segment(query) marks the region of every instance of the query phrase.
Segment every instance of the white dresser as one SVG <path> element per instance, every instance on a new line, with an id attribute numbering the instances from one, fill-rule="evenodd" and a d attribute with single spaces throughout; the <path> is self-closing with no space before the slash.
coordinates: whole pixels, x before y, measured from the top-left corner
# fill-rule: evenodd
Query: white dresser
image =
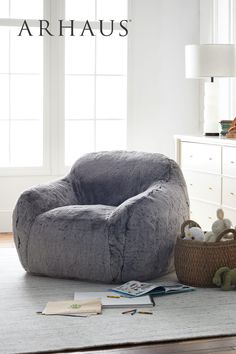
<path id="1" fill-rule="evenodd" d="M 190 218 L 196 221 L 206 230 L 210 230 L 212 222 L 216 219 L 216 209 L 220 207 L 224 209 L 226 217 L 232 220 L 234 227 L 236 224 L 236 140 L 217 137 L 189 136 L 175 136 L 176 148 L 176 160 L 182 169 L 187 184 L 190 200 Z"/>

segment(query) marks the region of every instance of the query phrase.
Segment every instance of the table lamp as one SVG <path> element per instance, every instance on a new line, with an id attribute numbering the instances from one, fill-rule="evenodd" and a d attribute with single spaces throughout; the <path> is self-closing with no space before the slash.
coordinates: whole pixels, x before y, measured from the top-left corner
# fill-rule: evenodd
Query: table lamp
<path id="1" fill-rule="evenodd" d="M 236 76 L 236 46 L 232 44 L 204 44 L 200 45 L 187 45 L 185 48 L 185 60 L 186 78 L 193 78 L 197 79 L 206 78 L 211 78 L 210 82 L 205 82 L 204 107 L 204 135 L 213 136 L 219 135 L 218 99 L 219 101 L 217 84 L 215 83 L 214 78 L 231 77 Z"/>

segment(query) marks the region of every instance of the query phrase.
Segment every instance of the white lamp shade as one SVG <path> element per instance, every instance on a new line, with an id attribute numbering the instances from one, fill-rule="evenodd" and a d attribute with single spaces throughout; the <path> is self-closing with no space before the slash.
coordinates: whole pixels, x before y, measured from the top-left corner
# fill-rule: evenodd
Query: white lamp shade
<path id="1" fill-rule="evenodd" d="M 187 45 L 185 48 L 185 60 L 186 78 L 193 78 L 216 77 L 232 77 L 236 76 L 236 46 L 232 44 L 203 44 L 201 45 Z"/>

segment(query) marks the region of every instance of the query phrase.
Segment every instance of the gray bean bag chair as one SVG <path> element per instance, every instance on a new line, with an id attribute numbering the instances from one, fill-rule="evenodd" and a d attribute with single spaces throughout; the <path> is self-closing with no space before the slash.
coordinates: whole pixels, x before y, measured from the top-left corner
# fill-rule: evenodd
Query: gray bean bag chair
<path id="1" fill-rule="evenodd" d="M 14 239 L 21 263 L 27 272 L 54 277 L 73 278 L 116 283 L 125 282 L 133 279 L 143 281 L 158 277 L 173 269 L 173 252 L 176 238 L 179 233 L 182 222 L 189 217 L 189 205 L 185 182 L 179 167 L 175 162 L 160 154 L 121 151 L 109 152 L 90 153 L 77 160 L 69 174 L 63 179 L 27 190 L 20 197 L 14 210 L 13 219 Z"/>

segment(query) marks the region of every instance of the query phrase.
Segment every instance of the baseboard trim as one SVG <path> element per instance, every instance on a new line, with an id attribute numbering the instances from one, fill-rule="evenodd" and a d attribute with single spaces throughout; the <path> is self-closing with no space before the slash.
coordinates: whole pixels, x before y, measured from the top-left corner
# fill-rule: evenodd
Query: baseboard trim
<path id="1" fill-rule="evenodd" d="M 0 233 L 8 233 L 12 232 L 12 211 L 10 210 L 0 210 Z"/>

